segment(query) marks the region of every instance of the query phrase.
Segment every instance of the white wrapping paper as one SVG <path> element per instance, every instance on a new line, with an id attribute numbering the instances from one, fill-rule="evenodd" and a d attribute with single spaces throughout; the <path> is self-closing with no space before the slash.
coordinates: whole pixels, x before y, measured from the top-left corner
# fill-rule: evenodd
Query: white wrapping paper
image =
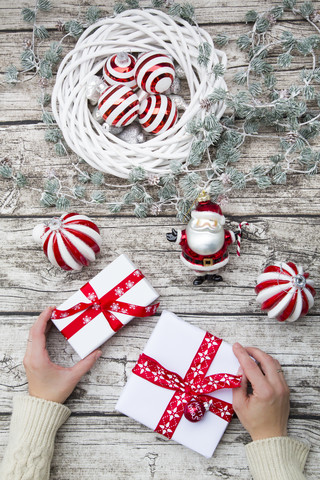
<path id="1" fill-rule="evenodd" d="M 81 358 L 85 357 L 115 334 L 102 312 L 75 334 L 68 341 Z M 137 268 L 125 254 L 122 254 L 93 278 L 89 281 L 99 298 L 100 298 L 113 288 Z M 144 307 L 150 304 L 158 298 L 158 294 L 147 279 L 145 277 L 118 299 L 118 301 L 139 305 Z M 87 297 L 79 290 L 58 307 L 59 310 L 65 310 L 70 308 L 80 302 L 88 302 Z M 52 320 L 60 331 L 72 322 L 81 312 L 65 318 Z M 124 325 L 132 320 L 133 316 L 116 312 L 112 312 Z"/>
<path id="2" fill-rule="evenodd" d="M 156 360 L 167 369 L 175 372 L 184 377 L 205 335 L 204 331 L 182 320 L 171 312 L 164 311 L 161 316 L 143 352 Z M 132 373 L 116 405 L 117 410 L 154 430 L 163 414 L 174 392 L 153 384 L 142 378 Z M 228 424 L 227 422 L 211 412 L 207 412 L 199 422 L 193 423 L 182 417 L 176 429 L 172 439 L 192 449 L 208 458 L 212 456 Z M 212 375 L 216 373 L 224 373 L 237 374 L 239 363 L 232 351 L 231 345 L 223 341 L 211 365 L 208 370 L 207 375 Z M 210 395 L 232 404 L 232 389 L 222 389 Z"/>

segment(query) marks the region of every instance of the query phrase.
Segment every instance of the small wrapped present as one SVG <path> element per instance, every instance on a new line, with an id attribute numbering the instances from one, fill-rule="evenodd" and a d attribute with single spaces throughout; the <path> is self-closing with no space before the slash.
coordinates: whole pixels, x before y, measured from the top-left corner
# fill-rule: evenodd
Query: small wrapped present
<path id="1" fill-rule="evenodd" d="M 172 313 L 164 311 L 161 316 L 122 393 L 116 406 L 117 410 L 156 431 L 192 449 L 208 458 L 211 457 L 233 415 L 232 402 L 232 388 L 240 387 L 242 376 L 236 376 L 239 364 L 232 351 L 231 345 L 212 335 L 182 320 Z"/>
<path id="2" fill-rule="evenodd" d="M 53 322 L 82 359 L 101 345 L 123 326 L 135 317 L 145 317 L 153 315 L 156 311 L 159 304 L 149 305 L 159 296 L 150 283 L 125 254 L 122 254 L 61 305 L 58 309 L 54 310 L 51 317 Z"/>

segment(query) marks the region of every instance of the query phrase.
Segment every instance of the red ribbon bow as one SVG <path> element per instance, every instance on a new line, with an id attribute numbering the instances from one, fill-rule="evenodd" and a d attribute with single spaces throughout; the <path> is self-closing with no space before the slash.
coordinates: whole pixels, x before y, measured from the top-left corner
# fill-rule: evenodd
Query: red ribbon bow
<path id="1" fill-rule="evenodd" d="M 213 397 L 208 394 L 220 389 L 229 388 L 237 388 L 241 386 L 241 376 L 238 376 L 226 373 L 220 373 L 209 376 L 205 376 L 220 346 L 222 340 L 214 336 L 207 332 L 184 378 L 174 372 L 168 370 L 160 364 L 154 359 L 142 353 L 133 369 L 133 373 L 156 385 L 170 390 L 174 390 L 174 394 L 170 401 L 155 430 L 171 439 L 179 423 L 184 412 L 185 405 L 193 399 L 197 398 L 203 402 L 207 403 L 210 411 L 226 421 L 230 422 L 234 412 L 231 404 L 222 400 Z"/>
<path id="2" fill-rule="evenodd" d="M 145 317 L 152 316 L 157 310 L 159 303 L 145 307 L 140 306 L 119 301 L 116 300 L 129 290 L 145 277 L 139 270 L 135 270 L 117 285 L 99 299 L 92 286 L 88 282 L 80 289 L 90 302 L 81 302 L 66 310 L 61 310 L 55 309 L 52 314 L 51 318 L 55 320 L 65 318 L 79 312 L 83 312 L 65 327 L 61 332 L 68 340 L 84 326 L 94 319 L 98 314 L 103 313 L 110 326 L 116 333 L 123 325 L 119 319 L 111 312 L 115 312 L 140 317 Z"/>

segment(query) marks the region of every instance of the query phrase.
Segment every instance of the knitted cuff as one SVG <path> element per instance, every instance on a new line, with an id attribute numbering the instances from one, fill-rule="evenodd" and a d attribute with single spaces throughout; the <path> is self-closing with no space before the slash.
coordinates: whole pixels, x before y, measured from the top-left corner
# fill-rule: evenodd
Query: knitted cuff
<path id="1" fill-rule="evenodd" d="M 13 403 L 13 411 L 10 428 L 10 436 L 13 436 L 17 441 L 17 437 L 29 444 L 36 445 L 38 441 L 43 445 L 49 445 L 53 441 L 57 431 L 60 427 L 67 419 L 71 413 L 70 409 L 61 404 L 54 402 L 27 395 L 15 397 Z"/>
<path id="2" fill-rule="evenodd" d="M 251 474 L 254 480 L 305 480 L 303 473 L 304 466 L 309 452 L 309 445 L 295 439 L 287 437 L 274 437 L 255 441 L 246 445 L 246 453 Z"/>

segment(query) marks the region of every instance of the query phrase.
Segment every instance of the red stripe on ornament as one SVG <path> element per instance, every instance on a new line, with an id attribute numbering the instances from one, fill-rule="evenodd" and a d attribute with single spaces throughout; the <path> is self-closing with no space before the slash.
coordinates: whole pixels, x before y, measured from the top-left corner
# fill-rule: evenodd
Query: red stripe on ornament
<path id="1" fill-rule="evenodd" d="M 101 101 L 100 99 L 98 106 L 99 110 L 109 99 L 113 94 L 123 88 L 125 87 L 121 85 L 114 85 L 110 87 L 109 87 L 104 91 L 100 97 Z M 103 114 L 103 118 L 106 119 L 108 115 L 112 112 L 114 108 L 116 108 L 121 101 L 123 101 L 125 95 L 127 96 L 131 94 L 131 92 L 125 92 L 127 93 L 122 96 L 117 98 L 115 98 L 114 102 L 110 107 L 108 111 Z M 106 92 L 107 91 L 109 92 L 101 99 L 101 98 Z"/>
<path id="2" fill-rule="evenodd" d="M 164 55 L 156 53 L 154 54 L 149 56 L 147 55 L 149 54 L 145 53 L 138 59 L 136 66 L 136 77 L 138 76 L 142 68 L 150 61 L 156 58 L 163 56 Z M 147 56 L 148 57 L 143 60 L 141 59 L 145 56 Z"/>
<path id="3" fill-rule="evenodd" d="M 281 268 L 277 266 L 273 265 L 272 265 L 265 268 L 264 273 L 273 272 L 284 273 L 282 274 L 289 275 L 291 278 L 292 276 L 292 274 L 285 270 L 281 267 Z"/>
<path id="4" fill-rule="evenodd" d="M 152 97 L 149 96 L 147 99 L 147 103 L 144 112 L 141 114 L 139 114 L 139 118 L 140 122 L 143 122 L 143 120 L 149 112 L 151 105 L 152 101 Z"/>
<path id="5" fill-rule="evenodd" d="M 131 115 L 129 115 L 127 119 L 123 122 L 121 126 L 125 126 L 131 119 L 132 117 L 137 116 L 138 110 L 137 108 Z"/>
<path id="6" fill-rule="evenodd" d="M 316 294 L 316 291 L 310 284 L 306 284 L 305 288 L 307 288 L 311 293 L 314 298 Z"/>
<path id="7" fill-rule="evenodd" d="M 166 55 L 162 54 L 155 53 L 155 54 L 148 56 L 143 60 L 142 61 L 142 57 L 148 54 L 143 54 L 138 60 L 136 64 L 136 78 L 138 77 L 141 71 L 147 64 L 148 63 L 155 59 L 160 58 L 166 57 Z M 157 62 L 155 65 L 151 65 L 147 70 L 143 76 L 143 80 L 153 72 L 161 67 L 168 68 L 174 71 L 174 67 L 173 66 L 170 62 L 166 61 L 159 64 Z"/>
<path id="8" fill-rule="evenodd" d="M 75 218 L 75 220 L 67 222 L 65 226 L 73 225 L 73 224 L 86 226 L 94 230 L 98 233 L 100 233 L 100 231 L 96 224 L 88 220 L 82 220 L 84 219 L 76 220 Z"/>
<path id="9" fill-rule="evenodd" d="M 119 65 L 115 62 L 116 55 L 115 55 L 111 58 L 110 63 L 110 67 L 114 70 L 119 73 L 127 73 L 133 70 L 133 69 L 135 65 L 135 61 L 133 57 L 129 55 L 130 61 L 129 65 L 123 67 Z M 107 64 L 105 64 L 105 73 L 107 74 L 110 72 L 106 71 Z"/>
<path id="10" fill-rule="evenodd" d="M 131 111 L 129 110 L 133 110 L 132 115 L 130 115 L 128 119 L 126 119 L 123 125 L 125 125 L 133 115 L 137 115 L 138 114 L 139 104 L 138 100 L 135 100 L 130 104 L 114 119 L 112 123 L 115 125 L 116 124 L 128 113 Z"/>
<path id="11" fill-rule="evenodd" d="M 152 114 L 148 120 L 144 123 L 141 125 L 145 128 L 148 127 L 152 124 L 159 114 L 159 111 L 161 106 L 162 100 L 160 96 L 161 95 L 157 96 Z M 149 96 L 148 100 L 148 102 L 150 98 Z M 150 132 L 153 133 L 154 131 Z"/>
<path id="12" fill-rule="evenodd" d="M 101 100 L 99 101 L 98 108 L 99 108 L 104 105 L 105 102 L 118 90 L 122 88 L 124 88 L 120 85 L 112 85 L 114 86 L 107 87 L 107 89 L 103 91 L 100 97 Z M 105 95 L 103 98 L 101 97 L 104 95 Z M 107 92 L 109 93 L 106 93 Z"/>
<path id="13" fill-rule="evenodd" d="M 269 279 L 271 280 L 267 280 L 260 283 L 255 287 L 255 293 L 257 293 L 257 294 L 262 290 L 266 288 L 278 285 L 289 283 L 289 280 L 285 280 Z"/>
<path id="14" fill-rule="evenodd" d="M 293 262 L 287 262 L 287 265 L 292 268 L 296 275 L 298 274 L 298 270 L 296 266 Z"/>
<path id="15" fill-rule="evenodd" d="M 62 257 L 58 243 L 57 236 L 58 235 L 54 234 L 52 245 L 53 252 L 55 259 L 60 267 L 66 271 L 72 270 L 72 267 L 71 267 L 66 263 Z"/>
<path id="16" fill-rule="evenodd" d="M 96 241 L 86 234 L 77 230 L 73 230 L 73 229 L 69 227 L 65 227 L 65 230 L 69 232 L 81 240 L 92 249 L 95 253 L 99 253 L 100 252 L 100 248 Z"/>
<path id="17" fill-rule="evenodd" d="M 81 253 L 71 242 L 66 236 L 61 233 L 62 238 L 69 252 L 77 262 L 83 264 L 81 265 L 88 266 L 89 264 L 89 260 L 86 259 Z"/>
<path id="18" fill-rule="evenodd" d="M 49 234 L 46 239 L 43 245 L 43 250 L 46 256 L 48 256 L 47 250 L 48 246 L 49 238 L 50 238 L 50 234 Z M 45 227 L 44 232 L 45 234 L 49 229 L 49 227 Z"/>
<path id="19" fill-rule="evenodd" d="M 165 114 L 164 113 L 163 118 L 159 124 L 156 128 L 151 131 L 155 134 L 158 133 L 162 130 L 166 123 L 170 114 L 171 108 L 171 103 L 172 103 L 169 97 L 166 99 L 168 100 L 167 107 Z"/>
<path id="20" fill-rule="evenodd" d="M 302 301 L 303 302 L 302 304 L 301 317 L 306 315 L 307 314 L 309 309 L 309 305 L 307 297 L 304 291 L 302 290 L 301 289 Z"/>
<path id="21" fill-rule="evenodd" d="M 289 290 L 290 289 L 287 289 L 271 297 L 261 304 L 261 310 L 269 310 L 274 307 L 285 297 Z"/>
<path id="22" fill-rule="evenodd" d="M 133 95 L 134 95 L 133 91 L 129 91 L 125 93 L 119 98 L 115 100 L 113 104 L 103 113 L 103 118 L 106 120 L 116 108 L 128 98 Z M 130 109 L 135 107 L 139 104 L 138 100 L 133 100 L 132 103 L 127 106 L 125 110 L 118 115 L 113 121 L 112 124 L 115 125 Z M 103 99 L 103 103 L 99 104 L 99 109 L 105 102 Z M 116 85 L 117 89 L 122 88 L 124 87 L 120 86 L 117 86 Z M 110 96 L 109 94 L 108 99 Z"/>
<path id="23" fill-rule="evenodd" d="M 280 315 L 278 315 L 277 319 L 282 322 L 283 321 L 287 320 L 287 319 L 292 313 L 295 307 L 298 291 L 296 290 L 293 295 L 288 305 Z"/>
<path id="24" fill-rule="evenodd" d="M 69 218 L 73 216 L 77 216 L 80 214 L 73 212 L 71 213 L 69 213 L 61 217 L 61 220 L 62 222 Z M 74 221 L 76 221 L 75 219 Z"/>
<path id="25" fill-rule="evenodd" d="M 134 76 L 130 77 L 124 77 L 126 78 L 118 77 L 117 77 L 109 73 L 107 74 L 106 72 L 107 77 L 114 81 L 123 83 L 130 82 L 131 82 L 135 80 L 135 78 Z M 130 88 L 132 88 L 131 86 Z"/>
<path id="26" fill-rule="evenodd" d="M 168 76 L 171 80 L 172 83 L 174 78 L 173 75 L 170 73 L 166 72 L 164 73 L 163 73 L 154 78 L 151 83 L 149 89 L 152 93 L 158 93 L 157 86 L 158 82 L 163 78 L 168 78 Z M 148 78 L 149 76 L 151 74 L 148 74 Z M 145 81 L 144 83 L 146 83 Z M 143 86 L 142 88 L 144 88 Z"/>
<path id="27" fill-rule="evenodd" d="M 143 77 L 148 76 L 155 71 L 160 69 L 161 68 L 167 68 L 173 71 L 174 71 L 174 69 L 171 63 L 167 62 L 161 62 L 163 63 L 158 63 L 149 66 Z M 148 63 L 152 60 L 157 57 L 157 54 L 146 59 L 140 64 L 136 70 L 136 76 L 138 76 L 142 68 Z"/>
<path id="28" fill-rule="evenodd" d="M 124 83 L 131 82 L 135 81 L 135 76 L 133 70 L 134 66 L 133 62 L 127 67 L 120 67 L 116 65 L 117 64 L 111 62 L 110 66 L 114 71 L 115 69 L 115 73 L 111 73 L 111 72 L 107 70 L 107 64 L 105 64 L 104 69 L 104 74 L 107 78 L 112 80 L 115 82 L 119 82 Z M 122 77 L 123 74 L 129 73 L 132 72 L 132 75 L 128 77 Z M 114 74 L 117 73 L 118 75 Z M 135 87 L 130 87 L 133 88 Z"/>

